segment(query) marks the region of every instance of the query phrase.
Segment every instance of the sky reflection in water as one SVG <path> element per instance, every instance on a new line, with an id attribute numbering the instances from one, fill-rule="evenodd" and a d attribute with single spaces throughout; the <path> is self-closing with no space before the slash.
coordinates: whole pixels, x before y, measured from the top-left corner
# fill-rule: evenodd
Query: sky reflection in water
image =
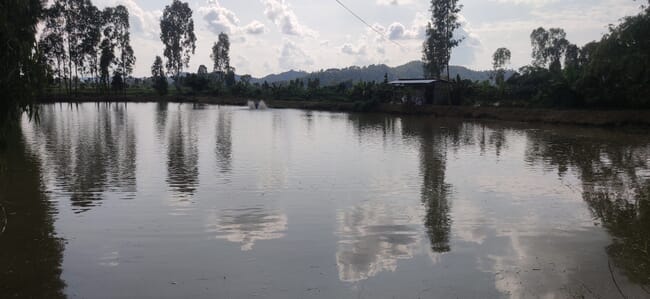
<path id="1" fill-rule="evenodd" d="M 641 285 L 650 283 L 650 259 L 648 255 L 650 184 L 650 139 L 645 132 L 491 122 L 469 122 L 373 114 L 365 115 L 284 110 L 250 111 L 242 108 L 169 103 L 165 104 L 62 104 L 42 106 L 40 123 L 22 122 L 24 148 L 2 154 L 14 169 L 28 169 L 42 181 L 39 187 L 28 186 L 29 180 L 3 186 L 3 199 L 29 188 L 35 192 L 24 194 L 42 215 L 22 223 L 10 216 L 10 231 L 0 238 L 12 238 L 22 227 L 40 226 L 52 236 L 38 253 L 55 259 L 40 266 L 52 277 L 33 281 L 69 296 L 234 297 L 398 298 L 411 297 L 620 297 L 614 279 L 626 296 L 649 297 Z M 25 265 L 2 263 L 0 294 L 29 294 L 7 270 L 34 275 Z M 16 256 L 24 242 L 11 244 L 1 258 Z M 25 212 L 17 205 L 4 204 L 15 215 Z"/>

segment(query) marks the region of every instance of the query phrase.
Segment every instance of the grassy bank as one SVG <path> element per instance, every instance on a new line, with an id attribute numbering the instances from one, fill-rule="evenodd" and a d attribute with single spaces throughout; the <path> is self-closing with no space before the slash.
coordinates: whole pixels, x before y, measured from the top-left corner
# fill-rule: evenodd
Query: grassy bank
<path id="1" fill-rule="evenodd" d="M 329 111 L 363 111 L 397 114 L 409 114 L 430 115 L 434 117 L 441 117 L 475 119 L 485 119 L 527 122 L 537 122 L 557 124 L 591 125 L 600 126 L 621 126 L 625 125 L 644 126 L 650 126 L 650 110 L 584 110 L 574 109 L 570 110 L 494 107 L 446 106 L 413 106 L 397 104 L 379 104 L 372 106 L 365 106 L 357 102 L 310 101 L 268 100 L 267 105 L 273 108 L 284 108 Z M 71 102 L 153 102 L 164 101 L 184 103 L 197 103 L 223 105 L 232 105 L 245 106 L 249 99 L 236 97 L 172 96 L 128 96 L 124 97 L 106 96 L 89 96 L 76 98 L 62 97 L 49 97 L 40 99 L 40 103 Z"/>

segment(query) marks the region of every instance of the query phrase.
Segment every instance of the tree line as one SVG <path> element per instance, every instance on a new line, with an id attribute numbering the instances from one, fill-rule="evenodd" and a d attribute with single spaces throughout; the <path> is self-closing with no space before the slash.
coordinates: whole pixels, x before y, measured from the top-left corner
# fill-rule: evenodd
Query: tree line
<path id="1" fill-rule="evenodd" d="M 598 41 L 593 41 L 581 47 L 572 43 L 567 39 L 565 30 L 561 28 L 538 28 L 533 30 L 530 35 L 532 49 L 531 54 L 532 60 L 531 64 L 520 68 L 512 77 L 505 78 L 506 68 L 511 59 L 511 51 L 504 47 L 497 49 L 493 55 L 492 81 L 474 82 L 460 78 L 448 78 L 454 80 L 454 92 L 462 97 L 465 104 L 505 105 L 531 107 L 579 108 L 650 108 L 650 38 L 650 6 L 642 6 L 640 14 L 623 18 L 618 25 L 610 25 L 609 32 Z M 431 0 L 433 21 L 427 30 L 427 40 L 424 44 L 425 75 L 441 78 L 442 69 L 448 68 L 449 53 L 461 40 L 445 33 L 455 29 L 460 25 L 453 15 L 458 13 L 461 7 L 457 5 L 455 0 Z"/>
<path id="2" fill-rule="evenodd" d="M 600 39 L 580 47 L 569 42 L 562 28 L 538 28 L 531 33 L 532 63 L 519 69 L 512 77 L 504 78 L 512 53 L 506 48 L 497 49 L 493 57 L 493 80 L 489 82 L 473 82 L 461 78 L 449 78 L 449 60 L 452 52 L 463 40 L 453 34 L 460 27 L 459 16 L 462 7 L 457 0 L 431 0 L 431 19 L 426 30 L 426 39 L 423 45 L 424 76 L 442 78 L 447 70 L 447 78 L 454 81 L 454 96 L 464 99 L 465 104 L 499 104 L 524 106 L 650 108 L 650 60 L 648 52 L 650 45 L 650 8 L 644 6 L 639 14 L 625 18 Z M 5 97 L 0 103 L 0 126 L 15 120 L 25 111 L 34 114 L 33 96 L 40 94 L 49 86 L 69 95 L 76 95 L 90 85 L 97 94 L 126 93 L 126 79 L 131 75 L 136 58 L 130 42 L 129 11 L 121 5 L 99 9 L 89 0 L 54 0 L 47 8 L 41 0 L 5 0 L 0 3 L 0 19 L 3 29 L 0 33 L 0 60 L 3 70 L 0 80 L 0 91 Z M 184 75 L 196 47 L 192 11 L 186 2 L 174 0 L 164 10 L 160 22 L 160 38 L 164 48 L 162 57 L 156 57 L 151 68 L 153 87 L 161 94 L 167 93 L 168 75 L 172 77 L 177 92 L 239 95 L 351 101 L 358 99 L 368 102 L 390 101 L 389 86 L 384 82 L 343 82 L 330 86 L 324 86 L 314 78 L 274 84 L 250 84 L 251 76 L 235 76 L 235 69 L 230 63 L 230 44 L 227 34 L 220 34 L 212 49 L 212 73 L 204 65 L 194 74 Z M 39 23 L 42 31 L 37 35 Z"/>
<path id="3" fill-rule="evenodd" d="M 125 6 L 120 5 L 99 10 L 90 0 L 55 0 L 53 4 L 44 10 L 44 28 L 38 43 L 38 48 L 42 53 L 51 75 L 53 81 L 70 95 L 77 92 L 82 78 L 92 78 L 98 92 L 106 92 L 112 89 L 125 91 L 124 79 L 132 73 L 135 60 L 134 51 L 130 44 L 130 34 L 129 13 Z"/>

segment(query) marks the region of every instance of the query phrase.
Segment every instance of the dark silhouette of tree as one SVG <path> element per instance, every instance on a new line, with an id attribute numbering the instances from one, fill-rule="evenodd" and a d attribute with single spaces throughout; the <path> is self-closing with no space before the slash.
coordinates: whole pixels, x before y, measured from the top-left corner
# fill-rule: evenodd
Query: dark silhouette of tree
<path id="1" fill-rule="evenodd" d="M 160 56 L 156 56 L 156 57 L 152 66 L 151 69 L 153 83 L 153 87 L 159 95 L 163 95 L 167 94 L 168 90 L 168 86 L 167 79 L 165 74 L 162 60 Z"/>
<path id="2" fill-rule="evenodd" d="M 208 71 L 206 66 L 204 65 L 200 65 L 197 71 L 197 75 L 200 77 L 207 78 L 208 74 Z"/>
<path id="3" fill-rule="evenodd" d="M 53 71 L 54 79 L 59 82 L 59 86 L 64 83 L 68 94 L 77 94 L 79 83 L 82 77 L 92 77 L 98 91 L 109 91 L 111 73 L 119 72 L 121 77 L 125 79 L 132 73 L 135 58 L 130 42 L 128 10 L 124 6 L 108 7 L 101 11 L 89 0 L 56 0 L 44 13 L 43 31 L 39 44 L 39 48 L 43 49 L 45 60 Z"/>
<path id="4" fill-rule="evenodd" d="M 59 87 L 62 87 L 64 77 L 67 77 L 66 69 L 67 53 L 65 46 L 65 35 L 64 28 L 65 20 L 62 16 L 62 7 L 58 1 L 53 6 L 44 11 L 44 26 L 39 43 L 42 47 L 46 58 L 49 65 L 53 66 L 54 73 L 58 79 Z"/>
<path id="5" fill-rule="evenodd" d="M 104 90 L 109 90 L 110 72 L 110 68 L 114 63 L 115 59 L 114 46 L 109 39 L 104 39 L 101 44 L 100 69 L 100 81 L 102 86 Z"/>
<path id="6" fill-rule="evenodd" d="M 615 107 L 641 107 L 646 108 L 650 107 L 650 50 L 650 38 L 650 5 L 639 15 L 624 18 L 621 24 L 610 27 L 610 31 L 598 43 L 585 45 L 581 50 L 581 60 L 586 60 L 583 73 L 578 85 L 580 90 L 584 93 L 587 104 L 593 105 Z"/>
<path id="7" fill-rule="evenodd" d="M 218 42 L 214 43 L 212 48 L 212 52 L 211 57 L 214 63 L 213 71 L 221 73 L 225 73 L 229 70 L 230 66 L 230 44 L 228 35 L 222 32 L 218 37 Z"/>
<path id="8" fill-rule="evenodd" d="M 497 85 L 502 86 L 504 82 L 505 71 L 504 67 L 510 63 L 511 57 L 511 51 L 508 49 L 503 47 L 497 49 L 493 55 L 493 76 L 495 81 Z"/>
<path id="9" fill-rule="evenodd" d="M 564 30 L 560 28 L 551 28 L 547 30 L 542 27 L 537 28 L 531 34 L 531 42 L 533 49 L 532 56 L 534 60 L 533 63 L 535 66 L 546 67 L 549 62 L 550 64 L 548 69 L 555 73 L 560 72 L 562 68 L 561 61 L 562 57 L 566 53 L 569 43 L 566 39 L 566 34 Z"/>
<path id="10" fill-rule="evenodd" d="M 33 112 L 31 98 L 42 91 L 46 81 L 46 74 L 44 66 L 40 64 L 41 58 L 36 45 L 36 26 L 42 14 L 41 0 L 11 0 L 0 2 L 0 24 L 2 28 L 0 32 L 0 86 L 0 92 L 2 96 L 0 100 L 0 146 L 3 142 L 4 129 L 16 122 L 24 111 Z"/>
<path id="11" fill-rule="evenodd" d="M 130 44 L 129 21 L 129 14 L 127 9 L 123 5 L 119 5 L 114 8 L 108 8 L 104 10 L 104 32 L 105 38 L 102 44 L 102 54 L 105 48 L 107 56 L 101 55 L 108 60 L 112 57 L 110 60 L 109 66 L 114 64 L 117 67 L 114 71 L 114 77 L 119 73 L 124 82 L 127 76 L 132 73 L 135 60 L 133 50 Z M 125 83 L 121 89 L 125 93 Z M 115 55 L 115 50 L 119 51 L 119 54 Z"/>
<path id="12" fill-rule="evenodd" d="M 83 73 L 87 73 L 95 78 L 95 85 L 98 85 L 99 61 L 100 44 L 102 36 L 103 16 L 101 11 L 88 0 L 84 0 L 82 5 L 80 14 L 81 18 L 81 33 L 83 37 L 80 47 L 80 52 L 83 56 L 82 63 L 82 67 Z"/>
<path id="13" fill-rule="evenodd" d="M 166 65 L 167 71 L 172 74 L 176 83 L 176 87 L 180 89 L 179 80 L 179 76 L 184 67 L 189 67 L 190 55 L 195 52 L 196 37 L 194 33 L 194 23 L 192 19 L 192 11 L 187 3 L 184 3 L 178 0 L 174 0 L 172 4 L 165 7 L 160 23 L 161 32 L 160 37 L 165 47 L 164 54 L 167 60 Z"/>
<path id="14" fill-rule="evenodd" d="M 463 6 L 458 4 L 458 0 L 431 0 L 431 6 L 430 10 L 432 14 L 431 21 L 427 24 L 426 33 L 426 39 L 423 46 L 423 51 L 424 73 L 425 77 L 441 77 L 442 72 L 447 68 L 447 77 L 449 77 L 449 61 L 451 57 L 451 52 L 453 48 L 459 45 L 462 40 L 454 38 L 454 31 L 460 27 L 458 19 L 458 15 Z"/>

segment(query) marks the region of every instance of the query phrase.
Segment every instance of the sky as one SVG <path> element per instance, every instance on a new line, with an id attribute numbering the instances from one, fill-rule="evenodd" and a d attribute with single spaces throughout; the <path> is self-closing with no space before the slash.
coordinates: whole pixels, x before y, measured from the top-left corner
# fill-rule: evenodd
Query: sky
<path id="1" fill-rule="evenodd" d="M 425 27 L 430 18 L 428 0 L 339 0 L 373 26 L 375 31 L 359 21 L 334 0 L 187 0 L 193 12 L 197 45 L 188 70 L 195 72 L 202 63 L 211 69 L 210 50 L 220 31 L 229 34 L 231 42 L 231 65 L 235 67 L 238 74 L 250 74 L 256 77 L 292 70 L 318 71 L 322 69 L 383 64 L 394 66 L 421 59 Z M 459 0 L 463 6 L 460 16 L 462 26 L 455 34 L 465 39 L 452 53 L 451 64 L 478 70 L 491 69 L 491 55 L 498 47 L 508 47 L 512 53 L 511 69 L 531 63 L 530 32 L 537 27 L 559 27 L 565 29 L 569 41 L 580 46 L 590 41 L 599 39 L 607 30 L 609 24 L 617 24 L 620 18 L 638 13 L 641 2 L 630 0 Z M 163 10 L 172 1 L 148 0 L 92 0 L 100 8 L 122 4 L 130 11 L 131 41 L 136 57 L 135 76 L 150 76 L 150 67 L 156 55 L 162 56 L 163 46 L 159 36 L 159 20 Z"/>

